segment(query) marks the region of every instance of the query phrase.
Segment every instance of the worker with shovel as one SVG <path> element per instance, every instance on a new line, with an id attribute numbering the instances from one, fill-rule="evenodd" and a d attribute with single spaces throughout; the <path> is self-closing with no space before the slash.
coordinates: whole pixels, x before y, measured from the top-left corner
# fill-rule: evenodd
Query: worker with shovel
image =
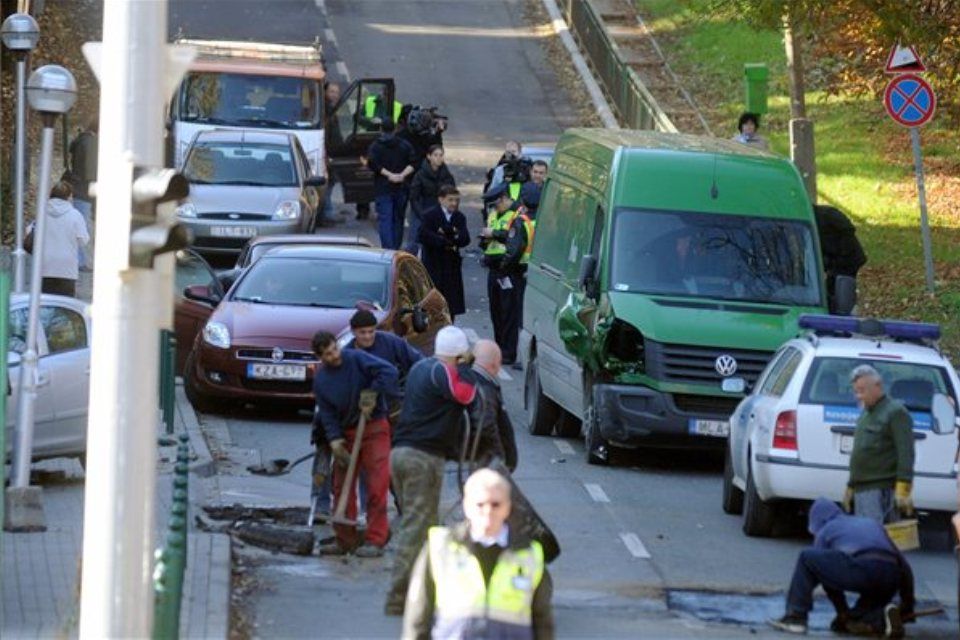
<path id="1" fill-rule="evenodd" d="M 389 527 L 386 498 L 390 481 L 390 429 L 387 420 L 387 399 L 397 396 L 397 370 L 392 364 L 359 350 L 340 350 L 335 335 L 321 330 L 314 335 L 312 346 L 322 365 L 316 372 L 313 383 L 316 402 L 314 428 L 323 432 L 335 461 L 333 488 L 338 503 L 332 520 L 337 541 L 320 547 L 320 555 L 345 555 L 351 552 L 360 557 L 380 557 L 389 537 Z M 358 467 L 364 469 L 368 490 L 366 508 L 368 524 L 363 545 L 357 540 L 356 513 L 356 472 Z"/>

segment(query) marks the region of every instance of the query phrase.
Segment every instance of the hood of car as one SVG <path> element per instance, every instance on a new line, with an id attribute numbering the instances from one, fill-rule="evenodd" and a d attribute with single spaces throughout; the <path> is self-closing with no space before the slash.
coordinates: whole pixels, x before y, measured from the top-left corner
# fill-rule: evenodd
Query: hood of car
<path id="1" fill-rule="evenodd" d="M 189 200 L 194 204 L 198 214 L 226 212 L 257 214 L 272 216 L 281 202 L 288 200 L 299 201 L 299 189 L 295 187 L 252 186 L 191 184 Z"/>
<path id="2" fill-rule="evenodd" d="M 339 309 L 277 305 L 231 301 L 225 301 L 218 308 L 210 320 L 225 324 L 230 332 L 233 346 L 262 346 L 267 343 L 276 346 L 309 350 L 312 337 L 318 331 L 323 330 L 339 335 L 347 326 L 356 309 Z"/>

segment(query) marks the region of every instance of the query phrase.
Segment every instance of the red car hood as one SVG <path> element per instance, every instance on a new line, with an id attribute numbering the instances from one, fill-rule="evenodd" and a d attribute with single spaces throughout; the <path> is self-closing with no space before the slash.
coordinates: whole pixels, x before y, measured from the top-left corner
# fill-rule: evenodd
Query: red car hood
<path id="1" fill-rule="evenodd" d="M 317 331 L 325 330 L 337 335 L 349 326 L 349 321 L 356 309 L 337 309 L 263 304 L 229 301 L 224 301 L 209 320 L 223 323 L 228 327 L 233 345 L 244 345 L 257 346 L 268 343 L 273 346 L 309 350 L 312 337 Z M 375 312 L 380 321 L 385 312 Z"/>

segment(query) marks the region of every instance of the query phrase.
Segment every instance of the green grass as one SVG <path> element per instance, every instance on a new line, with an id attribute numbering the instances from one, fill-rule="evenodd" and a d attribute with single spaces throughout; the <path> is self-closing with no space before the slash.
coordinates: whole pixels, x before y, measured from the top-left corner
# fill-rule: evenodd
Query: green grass
<path id="1" fill-rule="evenodd" d="M 944 330 L 943 346 L 954 356 L 960 348 L 960 218 L 952 204 L 960 191 L 960 133 L 941 118 L 922 130 L 928 197 L 930 202 L 937 291 L 932 299 L 924 293 L 924 276 L 917 200 L 908 132 L 892 122 L 883 111 L 880 96 L 829 96 L 815 87 L 815 60 L 805 59 L 808 72 L 807 116 L 815 122 L 819 201 L 836 205 L 852 217 L 870 260 L 860 276 L 861 314 L 940 322 Z M 788 126 L 789 114 L 785 56 L 781 33 L 771 30 L 757 31 L 745 25 L 699 14 L 694 9 L 705 4 L 704 0 L 636 0 L 637 7 L 656 37 L 671 66 L 700 105 L 717 136 L 733 135 L 738 114 L 744 110 L 743 63 L 766 62 L 770 70 L 769 113 L 764 116 L 761 129 L 776 153 L 789 154 Z"/>

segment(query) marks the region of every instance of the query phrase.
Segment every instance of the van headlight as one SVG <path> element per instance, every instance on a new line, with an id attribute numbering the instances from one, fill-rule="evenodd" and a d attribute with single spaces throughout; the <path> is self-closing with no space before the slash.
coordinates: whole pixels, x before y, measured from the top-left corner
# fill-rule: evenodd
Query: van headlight
<path id="1" fill-rule="evenodd" d="M 205 342 L 217 348 L 226 349 L 230 348 L 231 342 L 229 330 L 225 324 L 218 322 L 211 321 L 204 326 L 203 333 L 203 338 Z"/>
<path id="2" fill-rule="evenodd" d="M 274 214 L 274 219 L 283 220 L 292 220 L 298 218 L 301 212 L 300 203 L 297 201 L 283 201 L 278 206 Z"/>
<path id="3" fill-rule="evenodd" d="M 177 207 L 175 211 L 177 217 L 188 218 L 196 218 L 198 213 L 194 204 L 190 202 L 185 202 Z"/>

